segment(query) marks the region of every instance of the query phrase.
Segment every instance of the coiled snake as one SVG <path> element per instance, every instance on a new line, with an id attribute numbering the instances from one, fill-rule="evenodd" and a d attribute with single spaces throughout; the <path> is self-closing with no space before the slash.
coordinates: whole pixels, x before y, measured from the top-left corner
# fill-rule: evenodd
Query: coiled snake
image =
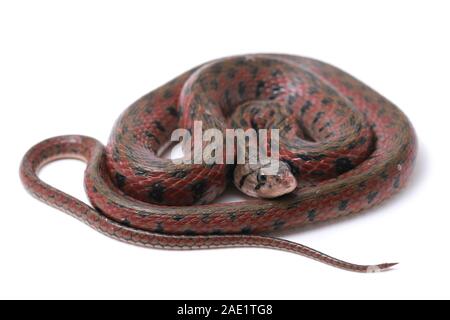
<path id="1" fill-rule="evenodd" d="M 62 136 L 49 139 L 34 146 L 24 157 L 20 171 L 23 184 L 38 199 L 72 215 L 99 231 L 116 239 L 141 246 L 171 249 L 191 249 L 239 246 L 272 248 L 294 252 L 346 270 L 362 272 L 385 269 L 395 264 L 357 265 L 339 260 L 302 245 L 265 235 L 269 231 L 291 228 L 359 212 L 380 203 L 404 186 L 411 173 L 416 153 L 416 140 L 414 130 L 405 115 L 387 99 L 348 74 L 330 65 L 308 58 L 284 55 L 258 54 L 219 59 L 194 68 L 136 101 L 119 117 L 106 148 L 95 139 L 83 136 Z M 275 199 L 257 199 L 231 203 L 207 204 L 223 192 L 234 166 L 222 164 L 174 164 L 171 160 L 160 158 L 158 153 L 176 128 L 192 128 L 194 120 L 202 121 L 203 129 L 214 128 L 224 131 L 227 127 L 280 129 L 280 155 L 282 176 L 266 176 L 243 165 L 236 167 L 232 181 L 243 191 L 254 196 L 274 195 Z M 49 162 L 64 158 L 79 158 L 87 162 L 85 185 L 92 207 L 44 183 L 37 175 L 40 168 Z"/>

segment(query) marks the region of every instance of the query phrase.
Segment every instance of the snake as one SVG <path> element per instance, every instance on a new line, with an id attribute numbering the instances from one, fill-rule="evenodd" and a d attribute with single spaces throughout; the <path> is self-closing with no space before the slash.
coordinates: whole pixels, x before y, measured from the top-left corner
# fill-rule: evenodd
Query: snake
<path id="1" fill-rule="evenodd" d="M 26 189 L 36 198 L 75 217 L 101 233 L 124 242 L 145 247 L 168 249 L 195 249 L 241 247 L 261 247 L 292 252 L 344 270 L 359 272 L 380 271 L 393 267 L 397 263 L 356 264 L 337 259 L 307 246 L 271 235 L 277 232 L 358 213 L 379 204 L 400 190 L 411 176 L 417 152 L 417 140 L 414 128 L 404 113 L 394 104 L 365 84 L 339 68 L 312 58 L 283 54 L 246 54 L 218 59 L 199 65 L 143 96 L 126 109 L 116 122 L 106 146 L 94 138 L 80 135 L 69 135 L 50 138 L 32 147 L 23 158 L 20 169 L 20 177 Z M 229 129 L 279 129 L 279 171 L 273 175 L 263 174 L 263 167 L 246 164 L 202 163 L 177 163 L 161 155 L 170 143 L 173 131 L 182 127 L 191 133 L 196 121 L 201 121 L 204 130 L 215 129 L 222 133 Z M 47 184 L 39 178 L 40 169 L 50 162 L 68 158 L 80 159 L 86 163 L 84 183 L 91 206 Z M 239 202 L 217 203 L 214 199 L 233 186 L 252 197 Z"/>

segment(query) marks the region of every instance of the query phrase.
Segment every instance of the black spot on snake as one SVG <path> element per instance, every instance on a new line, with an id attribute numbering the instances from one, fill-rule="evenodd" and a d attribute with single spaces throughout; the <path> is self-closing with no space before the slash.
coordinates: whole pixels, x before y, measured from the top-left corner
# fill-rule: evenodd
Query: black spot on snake
<path id="1" fill-rule="evenodd" d="M 400 186 L 400 177 L 398 176 L 396 177 L 395 177 L 393 185 L 394 188 L 399 188 Z"/>
<path id="2" fill-rule="evenodd" d="M 251 227 L 245 227 L 241 229 L 241 234 L 247 235 L 252 233 L 252 231 Z"/>
<path id="3" fill-rule="evenodd" d="M 315 220 L 316 216 L 316 210 L 314 209 L 310 210 L 309 210 L 307 214 L 308 218 L 309 221 L 312 222 Z"/>
<path id="4" fill-rule="evenodd" d="M 361 137 L 358 141 L 358 142 L 360 145 L 364 145 L 367 141 L 367 138 L 365 137 Z"/>
<path id="5" fill-rule="evenodd" d="M 350 150 L 354 149 L 357 145 L 358 144 L 357 141 L 353 141 L 348 145 L 348 149 Z"/>
<path id="6" fill-rule="evenodd" d="M 211 235 L 214 235 L 219 236 L 225 234 L 225 232 L 221 229 L 214 229 L 211 233 Z"/>
<path id="7" fill-rule="evenodd" d="M 312 159 L 312 157 L 308 155 L 304 154 L 298 154 L 297 157 L 304 161 L 311 161 Z"/>
<path id="8" fill-rule="evenodd" d="M 241 81 L 240 80 L 238 87 L 238 93 L 240 98 L 243 99 L 246 89 L 246 87 L 245 82 Z"/>
<path id="9" fill-rule="evenodd" d="M 121 174 L 117 172 L 115 176 L 115 178 L 116 184 L 119 189 L 123 189 L 124 185 L 125 186 L 127 178 Z"/>
<path id="10" fill-rule="evenodd" d="M 153 112 L 153 106 L 149 105 L 145 107 L 145 112 L 149 114 Z"/>
<path id="11" fill-rule="evenodd" d="M 187 236 L 196 236 L 197 234 L 198 233 L 190 229 L 188 229 L 184 231 L 183 234 Z"/>
<path id="12" fill-rule="evenodd" d="M 150 189 L 148 196 L 150 200 L 150 201 L 157 202 L 159 203 L 163 201 L 164 197 L 165 187 L 159 182 L 158 182 L 154 184 L 153 185 Z"/>
<path id="13" fill-rule="evenodd" d="M 354 168 L 354 166 L 351 161 L 351 160 L 346 157 L 342 157 L 337 159 L 336 159 L 335 163 L 336 173 L 338 174 L 342 174 Z"/>
<path id="14" fill-rule="evenodd" d="M 218 83 L 217 79 L 212 79 L 214 80 L 211 80 L 209 84 L 210 84 L 210 88 L 213 90 L 217 90 L 219 87 L 219 81 Z"/>
<path id="15" fill-rule="evenodd" d="M 160 144 L 160 140 L 152 133 L 150 131 L 146 131 L 145 133 L 146 137 L 151 139 L 155 140 L 155 141 L 158 145 Z"/>
<path id="16" fill-rule="evenodd" d="M 180 221 L 186 217 L 183 215 L 176 214 L 178 215 L 174 215 L 173 218 L 172 216 L 173 220 L 178 221 Z"/>
<path id="17" fill-rule="evenodd" d="M 232 105 L 232 103 L 230 95 L 230 91 L 227 89 L 224 94 L 225 105 L 229 107 L 233 106 Z"/>
<path id="18" fill-rule="evenodd" d="M 171 106 L 166 109 L 169 114 L 174 117 L 178 117 L 178 113 L 177 109 L 173 106 Z"/>
<path id="19" fill-rule="evenodd" d="M 207 185 L 207 184 L 206 180 L 199 180 L 191 185 L 191 189 L 193 196 L 194 202 L 196 202 L 203 196 L 205 191 L 206 191 Z"/>
<path id="20" fill-rule="evenodd" d="M 301 115 L 303 115 L 311 108 L 312 104 L 310 100 L 306 100 L 301 109 Z"/>
<path id="21" fill-rule="evenodd" d="M 326 128 L 331 126 L 331 124 L 332 123 L 328 122 L 323 125 L 325 126 L 322 126 L 319 130 L 319 132 L 321 132 Z"/>
<path id="22" fill-rule="evenodd" d="M 331 98 L 327 97 L 323 99 L 322 99 L 321 103 L 324 105 L 326 105 L 330 104 L 333 100 Z"/>
<path id="23" fill-rule="evenodd" d="M 284 221 L 280 219 L 279 219 L 275 221 L 273 225 L 274 229 L 275 230 L 279 230 L 285 225 L 285 221 Z"/>
<path id="24" fill-rule="evenodd" d="M 319 112 L 317 112 L 313 120 L 313 124 L 316 124 L 325 113 L 321 111 Z"/>
<path id="25" fill-rule="evenodd" d="M 164 233 L 164 226 L 162 222 L 157 222 L 157 225 L 155 231 L 157 233 Z"/>
<path id="26" fill-rule="evenodd" d="M 341 200 L 338 207 L 338 210 L 342 211 L 346 209 L 348 205 L 349 201 L 348 199 L 344 200 Z"/>
<path id="27" fill-rule="evenodd" d="M 163 94 L 164 99 L 169 99 L 173 97 L 173 92 L 170 90 L 165 90 Z"/>
<path id="28" fill-rule="evenodd" d="M 256 90 L 255 94 L 257 98 L 259 98 L 263 92 L 265 86 L 265 82 L 261 80 L 257 82 Z"/>
<path id="29" fill-rule="evenodd" d="M 380 176 L 385 182 L 389 177 L 386 171 L 383 171 L 380 175 Z"/>
<path id="30" fill-rule="evenodd" d="M 372 203 L 375 198 L 378 194 L 378 192 L 376 191 L 369 193 L 367 197 L 367 199 L 369 204 Z"/>
<path id="31" fill-rule="evenodd" d="M 255 66 L 251 68 L 250 72 L 253 78 L 257 78 L 255 77 L 257 76 L 259 72 L 259 68 Z"/>
<path id="32" fill-rule="evenodd" d="M 231 68 L 231 70 L 230 68 L 227 72 L 227 77 L 230 79 L 234 79 L 236 75 L 237 72 L 236 69 Z"/>
<path id="33" fill-rule="evenodd" d="M 288 98 L 288 104 L 290 105 L 294 104 L 297 99 L 297 96 L 293 95 L 289 95 Z"/>
<path id="34" fill-rule="evenodd" d="M 403 144 L 401 148 L 402 152 L 406 152 L 407 149 L 409 145 L 410 144 L 407 143 Z"/>
<path id="35" fill-rule="evenodd" d="M 361 182 L 358 184 L 358 188 L 361 190 L 363 190 L 367 187 L 367 183 L 365 182 Z"/>
<path id="36" fill-rule="evenodd" d="M 222 71 L 222 66 L 220 64 L 216 64 L 214 65 L 213 65 L 211 69 L 213 73 L 217 75 L 221 73 Z"/>
<path id="37" fill-rule="evenodd" d="M 282 75 L 282 71 L 278 69 L 273 69 L 275 70 L 272 70 L 271 74 L 273 77 L 277 77 L 281 75 Z"/>
<path id="38" fill-rule="evenodd" d="M 283 160 L 289 167 L 293 175 L 296 177 L 300 174 L 300 170 L 293 162 L 293 161 L 287 159 L 283 159 Z"/>
<path id="39" fill-rule="evenodd" d="M 257 210 L 255 213 L 256 216 L 263 216 L 266 212 L 267 211 L 260 209 L 262 210 Z"/>
<path id="40" fill-rule="evenodd" d="M 153 122 L 157 129 L 162 132 L 165 132 L 165 128 L 164 127 L 160 121 L 157 120 Z"/>

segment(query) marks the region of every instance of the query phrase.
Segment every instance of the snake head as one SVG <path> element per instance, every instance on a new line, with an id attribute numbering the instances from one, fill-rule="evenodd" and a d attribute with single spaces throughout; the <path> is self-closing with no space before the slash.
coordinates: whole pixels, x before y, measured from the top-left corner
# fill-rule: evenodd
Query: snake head
<path id="1" fill-rule="evenodd" d="M 292 173 L 289 166 L 284 162 L 280 160 L 277 174 L 270 175 L 265 174 L 264 166 L 258 165 L 247 164 L 237 165 L 234 171 L 234 184 L 239 190 L 247 195 L 258 198 L 275 198 L 292 192 L 297 186 L 297 182 L 295 177 Z"/>

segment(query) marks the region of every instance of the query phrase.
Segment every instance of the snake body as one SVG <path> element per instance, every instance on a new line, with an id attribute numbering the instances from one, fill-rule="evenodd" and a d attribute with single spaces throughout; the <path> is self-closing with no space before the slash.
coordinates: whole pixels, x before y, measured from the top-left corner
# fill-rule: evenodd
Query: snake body
<path id="1" fill-rule="evenodd" d="M 363 272 L 388 268 L 395 264 L 357 265 L 339 260 L 297 243 L 264 235 L 269 232 L 291 228 L 356 213 L 378 204 L 402 188 L 411 174 L 417 148 L 414 130 L 406 116 L 391 102 L 358 80 L 338 68 L 313 59 L 286 55 L 259 54 L 225 58 L 206 63 L 187 72 L 139 99 L 122 114 L 116 123 L 107 146 L 92 138 L 78 135 L 56 137 L 43 141 L 29 150 L 22 162 L 20 173 L 23 184 L 37 198 L 74 216 L 99 231 L 116 239 L 141 246 L 170 249 L 189 249 L 243 246 L 266 247 L 294 252 L 346 270 Z M 179 127 L 191 128 L 195 120 L 202 121 L 203 129 L 214 128 L 224 131 L 227 127 L 280 128 L 281 135 L 280 158 L 295 178 L 298 187 L 292 192 L 272 200 L 259 199 L 230 203 L 209 203 L 224 191 L 232 168 L 224 164 L 176 164 L 159 156 L 159 152 L 169 139 L 172 131 Z M 78 158 L 86 161 L 85 186 L 92 207 L 44 183 L 37 175 L 41 167 L 52 161 L 65 158 Z M 273 186 L 266 179 L 235 169 L 235 184 L 243 189 Z"/>

